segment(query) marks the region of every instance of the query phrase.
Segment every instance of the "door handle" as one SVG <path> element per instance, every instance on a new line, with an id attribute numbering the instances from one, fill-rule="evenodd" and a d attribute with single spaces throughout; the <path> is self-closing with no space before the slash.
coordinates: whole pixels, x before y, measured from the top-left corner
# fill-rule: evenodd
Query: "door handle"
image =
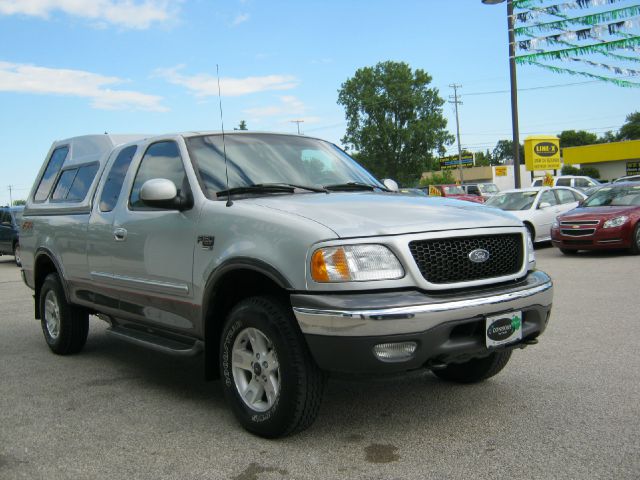
<path id="1" fill-rule="evenodd" d="M 127 230 L 123 228 L 118 228 L 114 230 L 114 239 L 117 241 L 122 241 L 126 240 L 127 236 Z"/>

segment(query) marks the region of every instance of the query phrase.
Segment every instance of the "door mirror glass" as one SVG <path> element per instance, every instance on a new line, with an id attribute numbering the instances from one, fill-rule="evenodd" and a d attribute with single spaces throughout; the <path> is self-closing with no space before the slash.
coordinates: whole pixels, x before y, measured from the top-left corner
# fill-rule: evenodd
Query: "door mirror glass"
<path id="1" fill-rule="evenodd" d="M 397 192 L 399 189 L 397 182 L 391 179 L 384 179 L 383 182 L 384 186 L 389 190 L 393 192 Z"/>

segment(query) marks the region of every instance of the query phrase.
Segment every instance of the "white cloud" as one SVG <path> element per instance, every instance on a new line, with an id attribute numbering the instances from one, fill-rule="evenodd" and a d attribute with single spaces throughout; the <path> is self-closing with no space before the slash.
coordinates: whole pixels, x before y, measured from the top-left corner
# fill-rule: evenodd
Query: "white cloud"
<path id="1" fill-rule="evenodd" d="M 234 78 L 224 77 L 220 79 L 221 90 L 223 96 L 239 96 L 266 91 L 281 90 L 288 90 L 297 86 L 298 82 L 295 77 L 283 75 L 267 75 L 269 76 L 238 78 Z M 208 96 L 218 96 L 218 84 L 216 76 L 204 73 L 190 76 L 181 74 L 180 70 L 184 67 L 178 66 L 172 68 L 156 70 L 156 75 L 161 77 L 174 84 L 184 86 L 195 95 L 199 97 Z"/>
<path id="2" fill-rule="evenodd" d="M 113 90 L 112 87 L 127 81 L 116 77 L 109 77 L 89 72 L 78 70 L 48 68 L 31 65 L 0 62 L 0 91 L 21 93 L 48 94 L 87 98 L 91 100 L 91 106 L 98 109 L 128 109 L 152 111 L 168 111 L 161 103 L 162 97 L 126 90 Z"/>
<path id="3" fill-rule="evenodd" d="M 279 116 L 284 115 L 301 115 L 305 113 L 306 107 L 303 102 L 296 97 L 292 96 L 280 96 L 280 104 L 271 106 L 252 108 L 244 110 L 245 113 L 255 118 Z"/>
<path id="4" fill-rule="evenodd" d="M 249 14 L 243 13 L 245 14 L 241 14 L 237 15 L 231 23 L 231 26 L 234 27 L 239 25 L 249 20 L 250 16 Z"/>
<path id="5" fill-rule="evenodd" d="M 69 15 L 93 20 L 102 24 L 106 23 L 134 29 L 147 29 L 151 24 L 165 22 L 171 19 L 176 14 L 178 0 L 0 0 L 0 15 L 23 15 L 47 18 L 54 12 L 61 12 Z"/>

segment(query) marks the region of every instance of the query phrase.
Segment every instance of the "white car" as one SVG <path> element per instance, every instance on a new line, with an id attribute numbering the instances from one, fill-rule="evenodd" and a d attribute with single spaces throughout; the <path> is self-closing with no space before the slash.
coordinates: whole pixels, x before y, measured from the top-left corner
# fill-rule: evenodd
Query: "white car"
<path id="1" fill-rule="evenodd" d="M 580 191 L 569 187 L 530 187 L 530 188 L 507 190 L 501 192 L 487 200 L 485 205 L 495 207 L 509 212 L 521 219 L 528 230 L 534 243 L 539 242 L 549 241 L 551 227 L 557 216 L 577 207 L 579 202 L 588 197 Z"/>
<path id="2" fill-rule="evenodd" d="M 590 177 L 584 176 L 562 175 L 564 176 L 554 177 L 553 182 L 554 186 L 572 187 L 581 191 L 583 191 L 594 187 L 601 186 L 601 182 Z M 539 187 L 543 186 L 544 178 L 535 178 L 530 186 L 535 187 Z"/>

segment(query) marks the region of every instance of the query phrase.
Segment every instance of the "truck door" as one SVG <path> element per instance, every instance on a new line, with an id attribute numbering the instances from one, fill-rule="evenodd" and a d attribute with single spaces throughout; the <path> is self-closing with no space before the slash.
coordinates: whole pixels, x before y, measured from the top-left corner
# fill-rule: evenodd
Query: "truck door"
<path id="1" fill-rule="evenodd" d="M 197 311 L 193 304 L 194 293 L 192 280 L 193 270 L 193 256 L 197 238 L 196 227 L 198 214 L 195 208 L 184 211 L 154 208 L 145 205 L 140 198 L 140 189 L 147 180 L 160 178 L 171 180 L 181 193 L 188 195 L 192 192 L 178 145 L 173 141 L 159 141 L 148 146 L 138 166 L 132 181 L 126 181 L 131 187 L 123 192 L 116 208 L 111 233 L 111 265 L 113 277 L 109 280 L 118 288 L 120 300 L 120 316 L 129 319 L 189 333 L 193 330 Z M 134 161 L 132 168 L 137 167 Z"/>

